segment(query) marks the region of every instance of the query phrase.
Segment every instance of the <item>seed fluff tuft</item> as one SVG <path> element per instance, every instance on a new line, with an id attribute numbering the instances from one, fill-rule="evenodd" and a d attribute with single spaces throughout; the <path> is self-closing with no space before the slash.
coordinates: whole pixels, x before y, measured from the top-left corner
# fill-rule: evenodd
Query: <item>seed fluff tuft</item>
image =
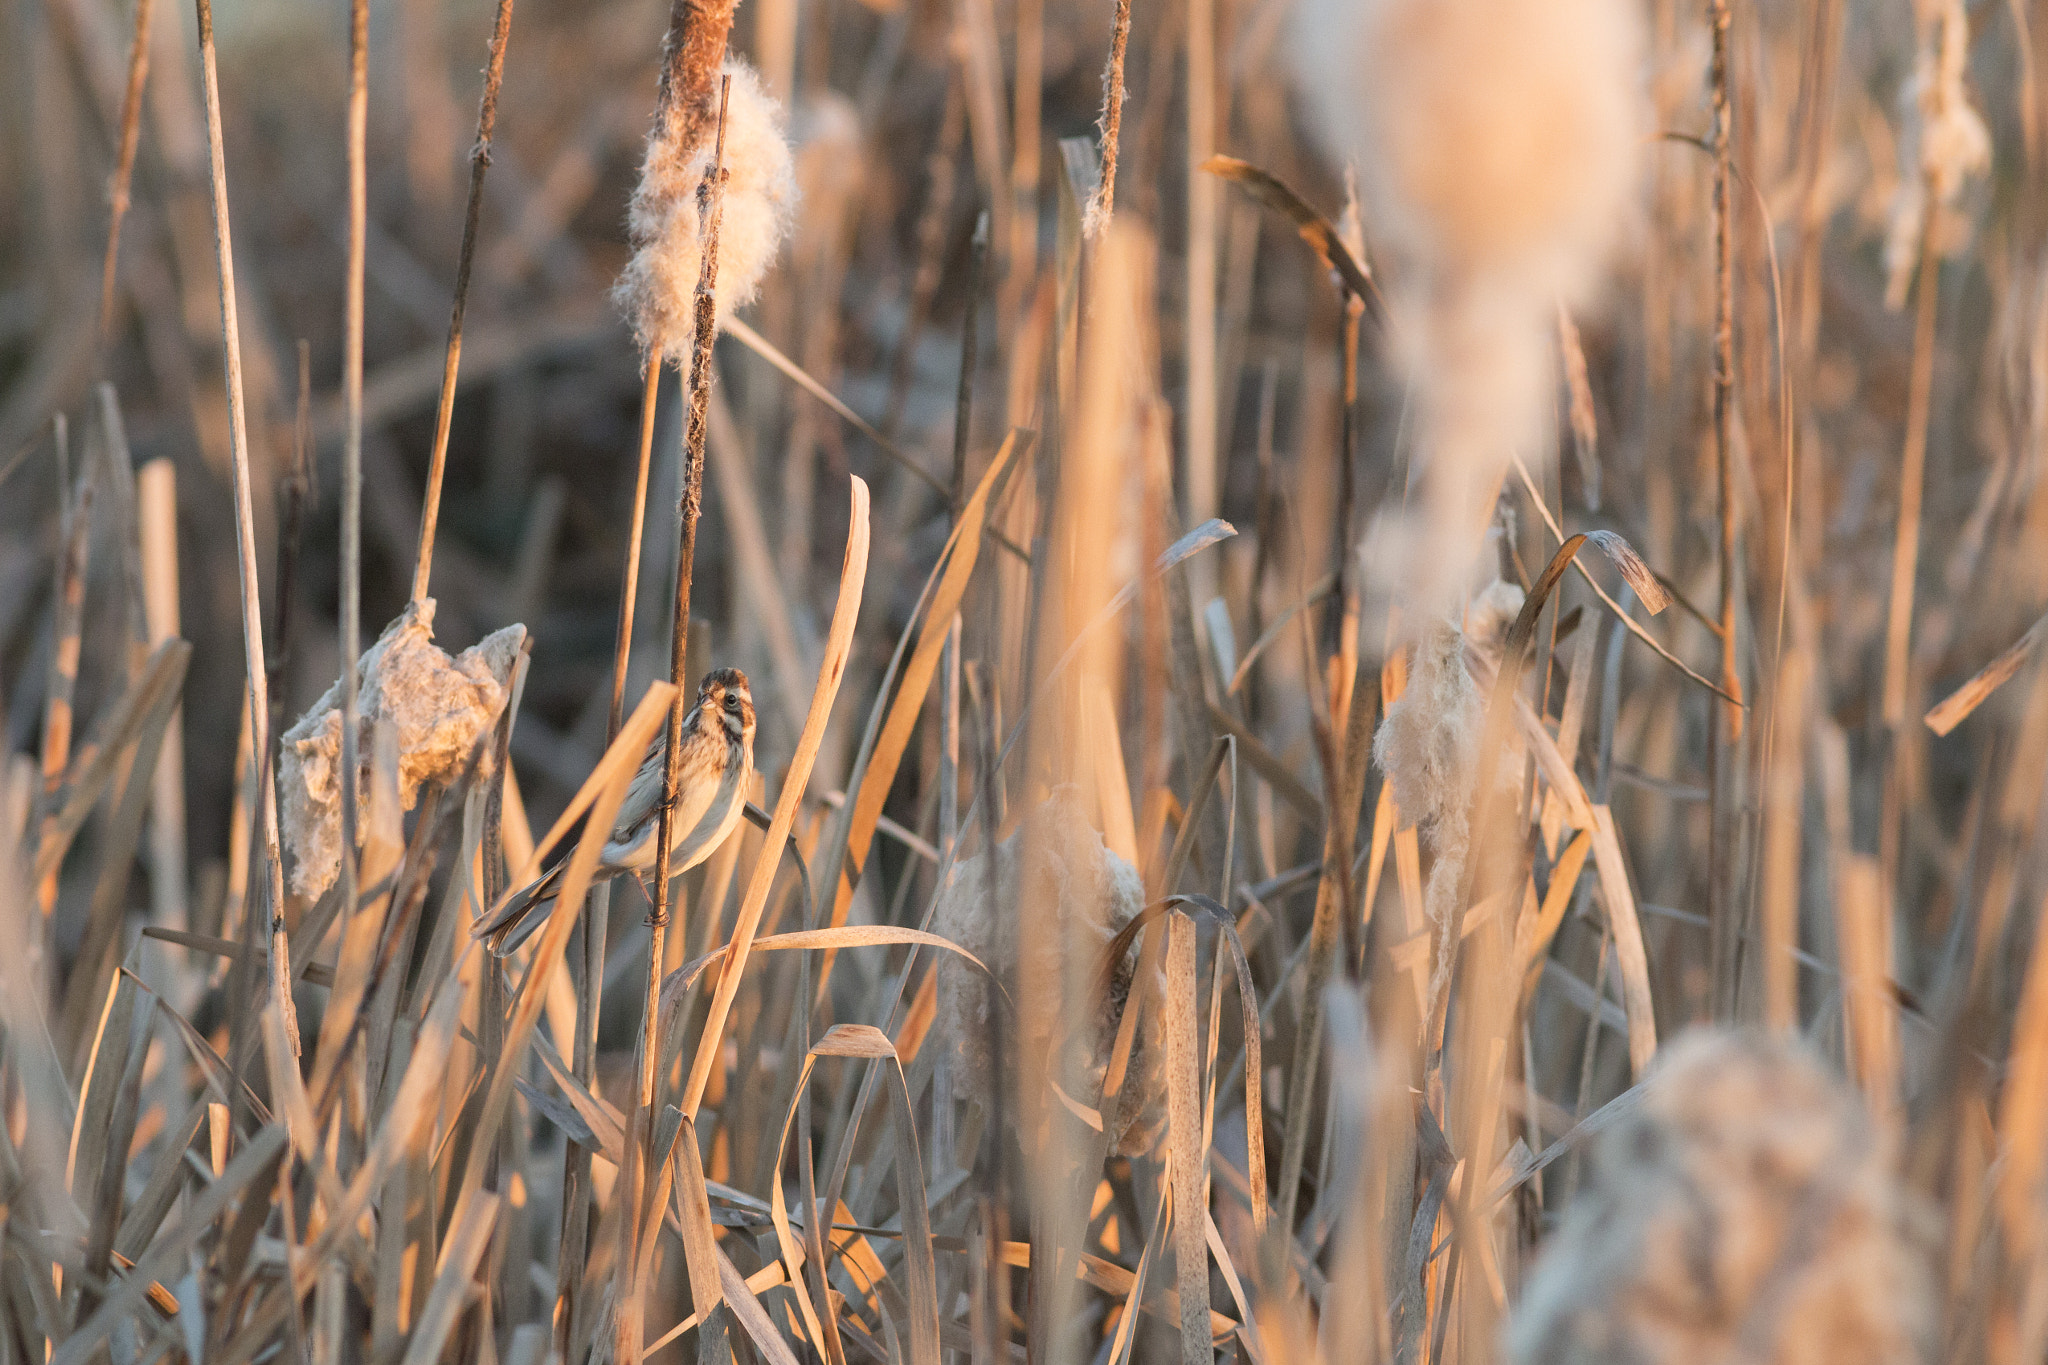
<path id="1" fill-rule="evenodd" d="M 693 299 L 700 272 L 702 236 L 696 191 L 714 168 L 718 154 L 715 134 L 693 149 L 680 145 L 687 122 L 678 108 L 665 115 L 651 137 L 629 213 L 629 231 L 636 250 L 613 293 L 631 319 L 642 348 L 680 363 L 689 355 L 694 335 Z M 731 82 L 725 117 L 723 162 L 726 174 L 720 220 L 715 299 L 720 327 L 733 310 L 753 300 L 790 227 L 797 194 L 793 163 L 780 105 L 766 93 L 751 66 L 729 59 L 722 69 Z"/>

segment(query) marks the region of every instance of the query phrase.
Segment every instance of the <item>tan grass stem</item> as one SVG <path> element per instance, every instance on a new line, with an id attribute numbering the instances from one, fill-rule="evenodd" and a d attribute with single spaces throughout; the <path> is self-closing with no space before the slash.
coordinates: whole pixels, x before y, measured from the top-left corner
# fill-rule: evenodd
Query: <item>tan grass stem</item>
<path id="1" fill-rule="evenodd" d="M 98 334 L 103 354 L 111 343 L 120 240 L 125 216 L 130 204 L 130 191 L 140 132 L 141 106 L 149 65 L 149 40 L 155 0 L 137 0 L 127 77 L 121 113 L 116 166 L 110 178 L 108 191 L 110 214 L 107 243 L 103 265 Z"/>
<path id="2" fill-rule="evenodd" d="M 237 559 L 251 738 L 251 767 L 260 777 L 256 816 L 262 826 L 262 854 L 270 906 L 271 981 L 290 1041 L 297 1047 L 297 1023 L 290 992 L 291 975 L 283 919 L 284 892 L 276 804 L 270 771 L 269 700 L 257 568 L 247 419 L 218 77 L 211 0 L 195 0 L 201 56 L 223 335 L 224 366 L 235 505 Z"/>
<path id="3" fill-rule="evenodd" d="M 345 430 L 342 473 L 339 640 L 341 686 L 340 877 L 344 918 L 352 917 L 357 907 L 359 774 L 361 770 L 358 662 L 361 652 L 361 533 L 363 410 L 363 365 L 367 215 L 368 0 L 350 0 L 350 88 L 347 117 L 348 243 L 344 298 L 344 376 Z"/>
<path id="4" fill-rule="evenodd" d="M 466 304 L 479 228 L 484 178 L 490 164 L 496 113 L 514 0 L 499 0 L 489 50 L 475 142 L 470 152 L 471 175 L 436 416 L 435 436 L 422 505 L 419 546 L 412 592 L 412 600 L 418 604 L 428 596 L 433 554 L 462 346 Z"/>

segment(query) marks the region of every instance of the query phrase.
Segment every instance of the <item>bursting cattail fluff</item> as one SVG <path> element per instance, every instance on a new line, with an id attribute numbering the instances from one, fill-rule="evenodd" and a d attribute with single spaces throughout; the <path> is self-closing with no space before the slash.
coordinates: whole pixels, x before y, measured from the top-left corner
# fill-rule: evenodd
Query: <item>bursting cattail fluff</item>
<path id="1" fill-rule="evenodd" d="M 718 160 L 716 128 L 695 147 L 682 146 L 688 121 L 674 108 L 663 115 L 650 139 L 629 213 L 629 229 L 636 251 L 617 284 L 615 295 L 632 320 L 643 350 L 679 361 L 689 354 L 694 334 L 693 298 L 701 268 L 703 236 L 697 190 Z M 780 105 L 766 93 L 751 66 L 729 59 L 721 70 L 731 81 L 725 114 L 723 164 L 726 172 L 720 221 L 715 302 L 720 326 L 734 309 L 752 301 L 789 228 L 796 198 L 796 181 Z"/>
<path id="2" fill-rule="evenodd" d="M 1968 181 L 1989 171 L 1992 150 L 1989 129 L 1972 103 L 1965 82 L 1970 34 L 1968 18 L 1961 0 L 1921 0 L 1915 7 L 1920 39 L 1914 70 L 1901 96 L 1908 107 L 1903 117 L 1899 179 L 1886 241 L 1887 305 L 1902 307 L 1927 234 L 1936 234 L 1930 246 L 1943 255 L 1967 244 L 1966 226 L 1949 213 Z"/>
<path id="3" fill-rule="evenodd" d="M 1638 1105 L 1600 1139 L 1590 1180 L 1537 1264 L 1508 1334 L 1510 1365 L 1656 1365 L 1741 1360 L 1772 1365 L 1902 1365 L 1929 1359 L 1936 1316 L 1916 1203 L 1893 1174 L 1890 1145 L 1851 1091 L 1801 1048 L 1758 1034 L 1700 1030 L 1681 1037 L 1663 1053 Z"/>
<path id="4" fill-rule="evenodd" d="M 1637 25 L 1627 0 L 1305 0 L 1296 14 L 1299 82 L 1335 156 L 1360 166 L 1373 225 L 1399 260 L 1398 334 L 1419 389 L 1432 553 L 1411 585 L 1431 614 L 1453 614 L 1469 591 L 1493 497 L 1514 453 L 1537 450 L 1553 368 L 1552 339 L 1556 307 L 1586 294 L 1630 211 L 1645 120 L 1639 88 Z"/>

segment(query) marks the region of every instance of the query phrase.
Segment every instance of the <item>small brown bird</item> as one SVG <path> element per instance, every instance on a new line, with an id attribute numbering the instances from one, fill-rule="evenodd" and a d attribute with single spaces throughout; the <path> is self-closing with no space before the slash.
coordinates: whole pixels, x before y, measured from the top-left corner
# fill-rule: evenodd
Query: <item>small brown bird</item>
<path id="1" fill-rule="evenodd" d="M 719 669 L 708 674 L 700 685 L 696 704 L 683 721 L 681 771 L 672 831 L 671 875 L 680 874 L 707 858 L 727 838 L 743 816 L 753 768 L 752 749 L 757 721 L 745 674 L 738 669 Z M 600 855 L 597 879 L 632 872 L 645 880 L 653 875 L 663 792 L 666 732 L 655 735 L 621 805 L 611 834 Z M 502 958 L 513 951 L 549 918 L 536 910 L 555 897 L 568 862 L 566 857 L 530 885 L 511 896 L 501 910 L 476 924 L 473 934 L 491 939 L 493 952 Z"/>

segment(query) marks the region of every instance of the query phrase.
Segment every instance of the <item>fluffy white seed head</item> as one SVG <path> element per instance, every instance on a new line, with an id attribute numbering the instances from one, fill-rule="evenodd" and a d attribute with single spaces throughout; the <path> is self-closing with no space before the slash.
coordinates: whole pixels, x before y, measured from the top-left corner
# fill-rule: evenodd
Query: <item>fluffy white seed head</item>
<path id="1" fill-rule="evenodd" d="M 1428 828 L 1465 819 L 1483 718 L 1482 700 L 1465 664 L 1465 636 L 1451 620 L 1435 621 L 1416 644 L 1405 691 L 1389 708 L 1374 739 L 1374 758 L 1392 784 L 1403 818 Z"/>
<path id="2" fill-rule="evenodd" d="M 1639 87 L 1639 37 L 1633 11 L 1623 0 L 1305 0 L 1297 9 L 1295 60 L 1316 127 L 1338 160 L 1355 163 L 1364 174 L 1373 226 L 1436 271 L 1503 276 L 1537 297 L 1576 292 L 1591 281 L 1630 206 L 1644 121 Z"/>
<path id="3" fill-rule="evenodd" d="M 1965 81 L 1969 43 L 1969 23 L 1961 0 L 1924 0 L 1917 7 L 1921 35 L 1914 73 L 1903 91 L 1901 166 L 1886 242 L 1887 304 L 1894 308 L 1902 306 L 1919 260 L 1923 235 L 1935 232 L 1934 249 L 1947 255 L 1968 245 L 1968 224 L 1949 212 L 1967 183 L 1990 170 L 1992 151 L 1990 132 L 1971 100 Z"/>
<path id="4" fill-rule="evenodd" d="M 639 182 L 629 210 L 629 232 L 637 250 L 616 285 L 615 296 L 632 319 L 642 348 L 680 362 L 690 351 L 695 335 L 694 301 L 703 255 L 697 190 L 718 160 L 715 134 L 694 150 L 680 146 L 682 118 L 670 117 L 650 137 Z M 796 199 L 796 181 L 780 105 L 762 89 L 758 75 L 743 62 L 729 58 L 722 71 L 732 79 L 725 118 L 723 164 L 727 173 L 720 222 L 715 287 L 716 315 L 721 328 L 732 310 L 752 301 L 788 230 Z"/>
<path id="5" fill-rule="evenodd" d="M 1930 1359 L 1937 1312 L 1920 1237 L 1923 1213 L 1895 1176 L 1891 1150 L 1855 1095 L 1803 1049 L 1757 1034 L 1698 1030 L 1666 1047 L 1637 1107 L 1601 1138 L 1589 1183 L 1540 1257 L 1508 1334 L 1506 1358 L 1513 1365 L 1660 1365 L 1740 1359 L 1772 1365 L 1911 1365 Z"/>
<path id="6" fill-rule="evenodd" d="M 1408 590 L 1423 615 L 1454 615 L 1471 589 L 1492 501 L 1513 454 L 1537 454 L 1554 367 L 1552 337 L 1556 306 L 1587 294 L 1631 214 L 1648 117 L 1641 87 L 1639 27 L 1629 0 L 1303 0 L 1297 10 L 1295 64 L 1312 123 L 1338 161 L 1357 165 L 1363 177 L 1368 225 L 1394 258 L 1395 307 L 1405 363 L 1418 384 L 1430 556 L 1410 566 Z"/>

